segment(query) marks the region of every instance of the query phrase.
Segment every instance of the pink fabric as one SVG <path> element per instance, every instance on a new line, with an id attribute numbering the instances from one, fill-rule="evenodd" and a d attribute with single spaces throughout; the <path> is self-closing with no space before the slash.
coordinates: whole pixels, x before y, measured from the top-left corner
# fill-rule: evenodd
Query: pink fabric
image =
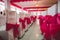
<path id="1" fill-rule="evenodd" d="M 35 15 L 33 18 L 34 23 L 35 22 L 37 17 Z"/>
<path id="2" fill-rule="evenodd" d="M 44 36 L 46 40 L 51 40 L 51 36 L 53 36 L 53 38 L 55 38 L 55 40 L 60 40 L 60 24 L 59 24 L 60 22 L 59 21 L 60 20 L 60 17 L 58 16 L 58 14 L 55 15 L 56 16 L 46 15 L 45 17 L 41 16 L 39 17 L 39 21 L 40 21 L 40 28 L 41 28 L 42 33 L 45 33 L 45 35 Z M 58 19 L 58 20 L 57 19 Z M 58 22 L 57 22 L 58 21 Z M 59 23 L 58 23 L 59 22 Z"/>
<path id="3" fill-rule="evenodd" d="M 48 28 L 48 24 L 45 22 L 43 22 L 41 28 L 42 32 L 45 33 L 49 31 Z"/>
<path id="4" fill-rule="evenodd" d="M 38 19 L 39 19 L 39 20 L 40 29 L 43 35 L 44 32 L 44 28 L 43 30 L 44 26 L 42 26 L 44 19 L 44 18 L 41 14 Z"/>
<path id="5" fill-rule="evenodd" d="M 60 35 L 60 25 L 56 24 L 50 24 L 51 30 L 50 29 L 51 33 L 51 34 L 56 40 L 59 39 Z"/>
<path id="6" fill-rule="evenodd" d="M 48 24 L 52 23 L 55 23 L 56 22 L 54 16 L 48 15 L 45 16 L 45 20 Z"/>
<path id="7" fill-rule="evenodd" d="M 13 31 L 14 37 L 18 37 L 19 33 L 18 27 L 19 29 L 19 24 L 15 24 L 14 27 Z"/>
<path id="8" fill-rule="evenodd" d="M 13 29 L 14 25 L 9 23 L 6 23 L 6 31 L 10 31 L 9 30 Z"/>
<path id="9" fill-rule="evenodd" d="M 19 22 L 23 23 L 22 24 L 22 29 L 25 29 L 26 25 L 25 24 L 25 20 L 21 18 L 20 17 Z"/>
<path id="10" fill-rule="evenodd" d="M 31 22 L 30 18 L 26 17 L 23 19 L 28 23 L 26 24 L 31 24 Z"/>
<path id="11" fill-rule="evenodd" d="M 33 16 L 29 17 L 31 18 L 31 21 L 33 21 Z"/>
<path id="12" fill-rule="evenodd" d="M 56 27 L 55 23 L 56 23 L 56 17 L 50 15 L 46 15 L 44 19 L 45 21 L 48 24 L 48 26 L 46 26 L 46 27 L 48 27 L 46 32 L 45 32 L 45 36 L 44 36 L 46 38 L 46 40 L 51 40 L 51 37 L 53 34 L 56 33 L 58 28 Z M 45 27 L 45 26 L 44 27 Z"/>
<path id="13" fill-rule="evenodd" d="M 39 19 L 40 26 L 41 24 L 42 26 L 42 24 L 44 20 L 44 18 L 41 14 L 38 19 Z"/>
<path id="14" fill-rule="evenodd" d="M 32 16 L 31 15 L 31 20 L 34 21 L 34 17 Z"/>
<path id="15" fill-rule="evenodd" d="M 37 16 L 31 16 L 31 19 L 34 23 L 36 20 Z"/>
<path id="16" fill-rule="evenodd" d="M 12 30 L 13 32 L 14 37 L 17 37 L 19 33 L 18 29 L 19 27 L 19 25 L 17 24 L 13 24 L 7 23 L 6 26 L 6 31 L 8 31 L 12 29 L 14 30 Z"/>
<path id="17" fill-rule="evenodd" d="M 57 16 L 57 23 L 60 24 L 60 12 Z"/>
<path id="18" fill-rule="evenodd" d="M 48 28 L 49 27 L 48 29 L 50 30 L 47 32 L 46 33 L 44 36 L 46 40 L 51 40 L 51 37 L 52 35 L 55 40 L 60 40 L 60 25 L 56 24 L 49 24 Z"/>

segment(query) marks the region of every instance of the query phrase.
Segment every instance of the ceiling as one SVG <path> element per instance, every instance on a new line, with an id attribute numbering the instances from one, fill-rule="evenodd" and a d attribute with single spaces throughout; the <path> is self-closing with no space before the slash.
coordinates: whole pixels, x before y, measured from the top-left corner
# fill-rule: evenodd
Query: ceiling
<path id="1" fill-rule="evenodd" d="M 50 0 L 41 0 L 39 1 L 29 1 L 19 2 L 15 2 L 15 4 L 20 5 L 22 8 L 27 7 L 34 7 L 38 6 L 39 7 L 43 7 L 50 6 L 58 2 L 56 1 L 58 0 L 52 0 L 54 1 Z"/>
<path id="2" fill-rule="evenodd" d="M 25 10 L 30 9 L 35 10 L 33 9 L 37 10 L 39 9 L 42 10 L 46 10 L 43 8 L 48 8 L 57 3 L 59 1 L 57 0 L 19 0 L 17 1 L 15 0 L 14 3 L 15 4 L 19 5 L 21 7 Z M 13 1 L 12 0 L 12 2 L 13 2 Z M 18 3 L 18 1 L 19 1 L 19 2 Z"/>
<path id="3" fill-rule="evenodd" d="M 37 10 L 39 9 L 40 10 L 45 10 L 50 7 L 58 2 L 58 0 L 10 0 L 11 4 L 19 8 L 21 8 L 25 10 L 31 9 L 29 10 L 35 10 L 33 9 Z M 44 9 L 45 7 L 46 9 Z"/>

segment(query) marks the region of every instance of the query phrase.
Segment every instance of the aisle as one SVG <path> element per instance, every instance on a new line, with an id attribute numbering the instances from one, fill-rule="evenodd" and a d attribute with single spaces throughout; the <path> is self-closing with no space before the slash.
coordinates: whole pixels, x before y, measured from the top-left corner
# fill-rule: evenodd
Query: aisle
<path id="1" fill-rule="evenodd" d="M 22 39 L 19 40 L 42 40 L 43 37 L 40 33 L 39 24 L 38 26 L 37 22 L 35 22 L 25 35 Z"/>

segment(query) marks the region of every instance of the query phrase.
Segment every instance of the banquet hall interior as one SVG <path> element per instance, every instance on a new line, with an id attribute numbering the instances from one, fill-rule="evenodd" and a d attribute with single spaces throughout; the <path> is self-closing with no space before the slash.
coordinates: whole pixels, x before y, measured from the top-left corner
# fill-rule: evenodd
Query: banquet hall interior
<path id="1" fill-rule="evenodd" d="M 0 0 L 0 40 L 60 40 L 60 0 Z"/>

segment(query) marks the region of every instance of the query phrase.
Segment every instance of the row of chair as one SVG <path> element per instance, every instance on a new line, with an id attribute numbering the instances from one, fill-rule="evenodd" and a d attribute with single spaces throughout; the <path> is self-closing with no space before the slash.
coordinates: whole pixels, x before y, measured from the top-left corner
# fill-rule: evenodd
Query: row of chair
<path id="1" fill-rule="evenodd" d="M 8 32 L 8 36 L 12 36 L 8 38 L 11 40 L 11 39 L 14 40 L 18 40 L 18 37 L 22 37 L 29 28 L 32 23 L 36 21 L 36 16 L 31 16 L 29 17 L 19 18 L 19 24 L 15 23 L 17 24 L 14 24 L 6 23 L 6 31 Z"/>
<path id="2" fill-rule="evenodd" d="M 44 36 L 45 40 L 60 40 L 60 14 L 55 14 L 54 16 L 48 15 L 44 16 L 40 15 L 38 19 L 39 19 L 40 27 L 41 32 Z"/>
<path id="3" fill-rule="evenodd" d="M 21 30 L 22 28 L 22 32 L 21 35 L 25 34 L 25 32 L 29 29 L 31 24 L 36 21 L 36 16 L 32 16 L 28 17 L 24 17 L 23 19 L 21 18 L 19 19 L 20 25 Z"/>

